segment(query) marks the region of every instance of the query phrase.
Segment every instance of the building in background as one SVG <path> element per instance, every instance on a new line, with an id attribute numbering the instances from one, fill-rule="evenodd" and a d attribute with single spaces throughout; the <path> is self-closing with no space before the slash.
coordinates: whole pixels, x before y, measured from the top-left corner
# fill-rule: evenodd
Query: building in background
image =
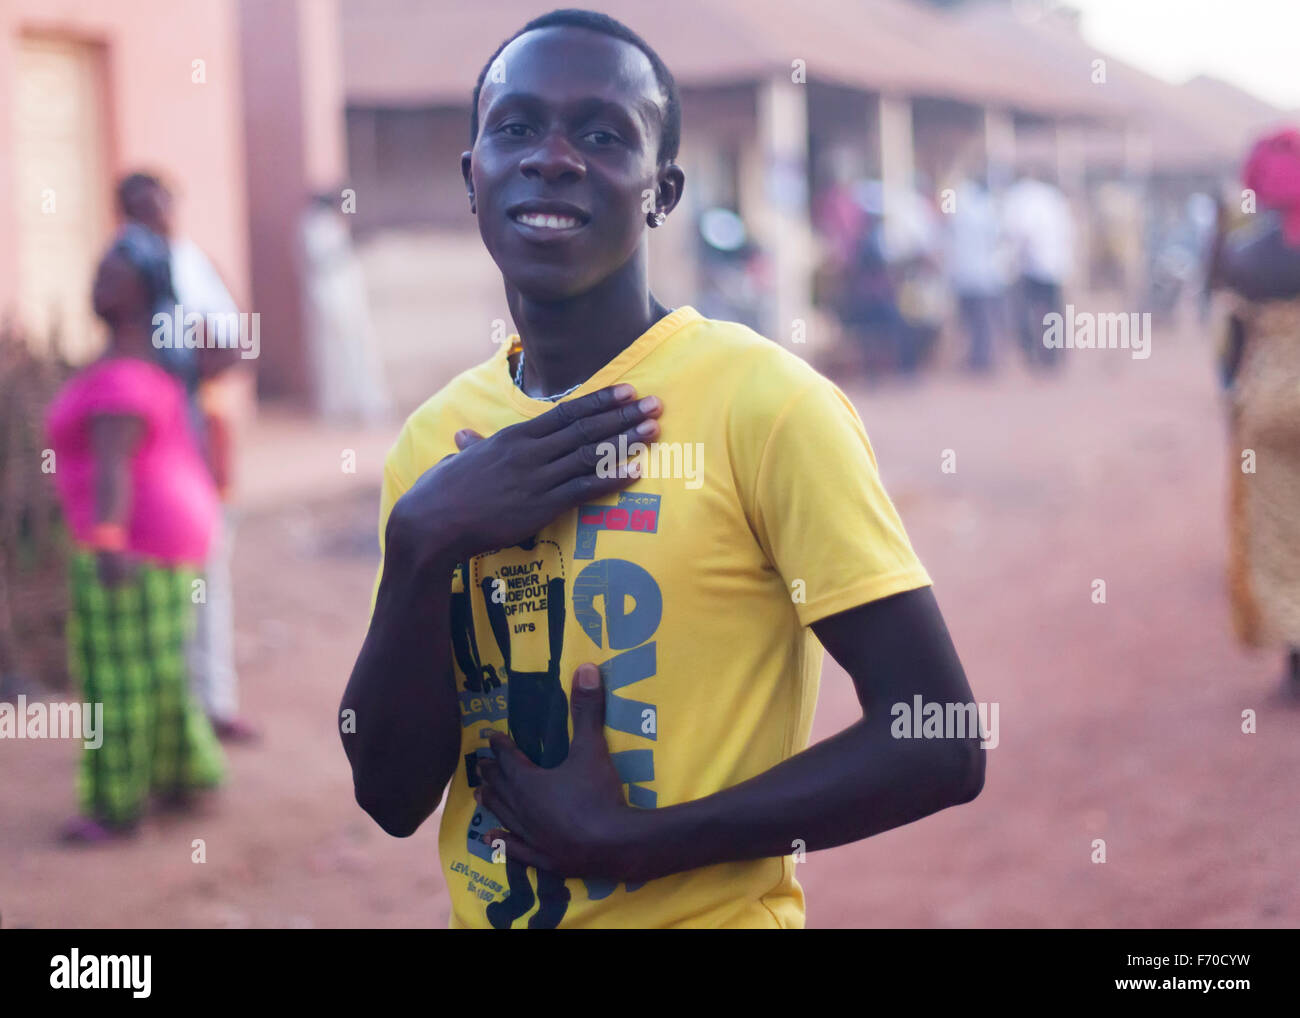
<path id="1" fill-rule="evenodd" d="M 315 373 L 306 313 L 307 291 L 302 243 L 302 221 L 315 194 L 335 193 L 341 207 L 346 180 L 338 11 L 336 0 L 239 0 L 243 93 L 245 97 L 244 145 L 246 150 L 253 306 L 262 314 L 262 353 L 257 369 L 260 394 L 312 404 Z"/>
<path id="2" fill-rule="evenodd" d="M 1054 146 L 1056 124 L 1082 124 L 1123 134 L 1124 111 L 1115 99 L 1086 80 L 1055 74 L 1003 44 L 985 40 L 952 17 L 904 0 L 823 0 L 797 18 L 781 0 L 665 0 L 650 14 L 633 0 L 606 0 L 592 5 L 642 33 L 670 67 L 682 92 L 683 130 L 680 161 L 688 179 L 682 205 L 655 237 L 651 280 L 669 303 L 701 302 L 710 276 L 697 225 L 711 208 L 735 212 L 765 263 L 765 301 L 753 317 L 767 335 L 788 341 L 796 320 L 805 323 L 809 351 L 834 332 L 821 326 L 812 301 L 820 252 L 811 217 L 814 197 L 846 155 L 853 177 L 881 180 L 887 212 L 912 200 L 919 182 L 928 195 L 977 166 L 982 177 L 994 166 L 1014 163 L 1018 142 L 1039 130 Z M 357 226 L 372 237 L 370 255 L 386 267 L 400 259 L 383 253 L 384 245 L 401 246 L 407 267 L 420 258 L 417 233 L 428 255 L 423 294 L 455 330 L 487 331 L 483 321 L 504 311 L 496 292 L 478 294 L 453 266 L 440 279 L 434 249 L 457 250 L 463 271 L 495 280 L 477 242 L 460 175 L 460 153 L 468 147 L 469 99 L 477 74 L 497 44 L 543 10 L 528 0 L 503 0 L 488 7 L 440 7 L 409 0 L 342 0 L 349 165 L 360 196 Z M 393 355 L 417 377 L 419 348 L 413 345 Z M 457 40 L 430 59 L 430 39 Z M 456 304 L 475 308 L 461 318 Z"/>
<path id="3" fill-rule="evenodd" d="M 204 246 L 242 304 L 249 296 L 247 213 L 238 48 L 233 0 L 187 5 L 155 0 L 116 5 L 71 0 L 8 0 L 0 9 L 0 184 L 0 236 L 14 240 L 0 247 L 0 314 L 16 315 L 36 345 L 44 344 L 55 329 L 70 357 L 81 361 L 98 351 L 100 337 L 90 312 L 89 293 L 94 264 L 115 223 L 114 183 L 124 172 L 143 167 L 166 174 L 177 186 L 181 229 Z"/>
<path id="4" fill-rule="evenodd" d="M 73 0 L 6 0 L 0 14 L 0 234 L 15 241 L 0 247 L 0 315 L 13 316 L 39 350 L 57 333 L 61 347 L 76 362 L 95 356 L 103 342 L 88 301 L 94 264 L 115 227 L 114 184 L 123 174 L 140 168 L 162 174 L 176 191 L 179 233 L 195 241 L 211 258 L 241 308 L 261 314 L 261 359 L 254 365 L 262 392 L 305 400 L 311 390 L 301 311 L 303 297 L 297 244 L 298 220 L 313 192 L 342 187 L 345 177 L 336 11 L 334 0 L 211 0 L 194 4 L 157 0 L 110 4 Z"/>
<path id="5" fill-rule="evenodd" d="M 93 262 L 114 224 L 112 182 L 130 168 L 155 168 L 178 187 L 180 230 L 209 254 L 241 306 L 261 315 L 261 356 L 254 366 L 261 395 L 311 403 L 313 371 L 301 244 L 301 219 L 313 195 L 348 193 L 387 374 L 399 405 L 409 405 L 443 381 L 450 362 L 429 356 L 431 343 L 464 347 L 462 367 L 486 357 L 508 323 L 498 276 L 479 242 L 460 179 L 459 156 L 468 145 L 469 94 L 483 62 L 500 41 L 547 7 L 528 0 L 502 0 L 480 7 L 411 0 L 219 0 L 183 5 L 161 0 L 101 5 L 84 0 L 8 0 L 0 15 L 0 197 L 0 236 L 16 238 L 0 251 L 0 314 L 17 315 L 38 348 L 55 329 L 74 360 L 91 356 L 100 343 L 87 298 Z M 816 0 L 796 18 L 784 0 L 663 0 L 652 12 L 630 0 L 593 0 L 593 5 L 643 33 L 677 76 L 683 98 L 682 164 L 688 178 L 683 204 L 654 238 L 653 283 L 666 301 L 707 303 L 708 290 L 734 284 L 737 266 L 716 259 L 699 226 L 710 211 L 731 213 L 744 229 L 743 250 L 762 275 L 734 289 L 737 316 L 783 342 L 804 321 L 809 353 L 835 334 L 813 302 L 825 244 L 813 228 L 818 194 L 842 176 L 877 184 L 887 217 L 921 197 L 936 204 L 945 187 L 973 174 L 997 188 L 1024 167 L 1048 167 L 1070 197 L 1080 222 L 1086 284 L 1136 290 L 1155 238 L 1178 224 L 1192 198 L 1232 175 L 1247 138 L 1282 115 L 1266 103 L 1210 78 L 1173 87 L 1099 52 L 1082 37 L 1069 10 L 1043 15 L 1007 0 L 969 0 L 948 12 L 907 0 Z"/>

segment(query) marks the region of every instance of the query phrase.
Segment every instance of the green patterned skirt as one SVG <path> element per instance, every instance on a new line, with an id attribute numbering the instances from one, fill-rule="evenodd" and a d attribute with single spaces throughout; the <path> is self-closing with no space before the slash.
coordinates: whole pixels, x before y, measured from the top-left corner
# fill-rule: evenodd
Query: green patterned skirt
<path id="1" fill-rule="evenodd" d="M 127 582 L 109 589 L 99 581 L 94 553 L 79 549 L 71 558 L 68 639 L 71 674 L 79 682 L 85 702 L 103 705 L 102 741 L 98 748 L 84 748 L 78 783 L 81 811 L 102 823 L 123 827 L 134 823 L 146 809 L 150 793 L 174 796 L 221 783 L 225 761 L 211 725 L 190 694 L 184 648 L 193 625 L 192 570 L 141 563 Z"/>

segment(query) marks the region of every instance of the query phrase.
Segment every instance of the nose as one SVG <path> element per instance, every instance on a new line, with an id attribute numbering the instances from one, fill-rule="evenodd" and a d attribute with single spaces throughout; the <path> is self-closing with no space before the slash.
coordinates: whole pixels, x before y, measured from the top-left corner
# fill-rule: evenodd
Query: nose
<path id="1" fill-rule="evenodd" d="M 585 162 L 561 131 L 550 131 L 541 137 L 537 145 L 521 160 L 520 170 L 527 177 L 538 177 L 547 182 L 563 181 L 567 178 L 577 180 L 585 176 Z"/>

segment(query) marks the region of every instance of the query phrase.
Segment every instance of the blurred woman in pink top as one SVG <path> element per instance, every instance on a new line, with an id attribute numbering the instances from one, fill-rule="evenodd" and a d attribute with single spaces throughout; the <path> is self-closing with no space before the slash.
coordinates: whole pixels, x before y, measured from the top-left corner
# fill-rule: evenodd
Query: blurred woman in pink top
<path id="1" fill-rule="evenodd" d="M 102 358 L 77 373 L 58 394 L 48 412 L 47 427 L 55 459 L 55 482 L 75 545 L 71 562 L 69 639 L 70 671 L 81 682 L 86 702 L 103 704 L 102 744 L 84 750 L 79 785 L 82 816 L 68 826 L 64 836 L 73 841 L 97 841 L 133 830 L 152 791 L 170 805 L 186 805 L 196 790 L 217 785 L 223 774 L 223 758 L 208 720 L 189 695 L 184 654 L 185 639 L 204 600 L 196 572 L 204 560 L 219 519 L 218 495 L 188 424 L 186 395 L 181 385 L 153 361 L 154 312 L 173 304 L 166 245 L 143 227 L 127 227 L 99 264 L 93 291 L 94 312 L 110 327 L 109 346 Z"/>

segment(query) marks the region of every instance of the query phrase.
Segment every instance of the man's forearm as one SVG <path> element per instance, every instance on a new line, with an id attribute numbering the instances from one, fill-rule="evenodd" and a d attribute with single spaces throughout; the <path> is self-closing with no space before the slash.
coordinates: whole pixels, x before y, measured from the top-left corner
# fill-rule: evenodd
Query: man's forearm
<path id="1" fill-rule="evenodd" d="M 341 703 L 341 711 L 352 711 L 353 731 L 343 724 L 343 743 L 352 768 L 357 801 L 389 834 L 407 837 L 434 811 L 458 764 L 460 747 L 460 712 L 451 665 L 449 601 L 452 560 L 444 557 L 421 569 L 397 554 L 387 557 L 371 624 Z"/>
<path id="2" fill-rule="evenodd" d="M 872 721 L 864 720 L 749 780 L 704 798 L 660 809 L 635 811 L 623 854 L 637 879 L 646 880 L 718 863 L 781 856 L 801 848 L 810 851 L 852 842 L 911 822 L 977 795 L 983 782 L 984 759 L 977 739 L 895 739 L 890 735 L 887 715 Z"/>

